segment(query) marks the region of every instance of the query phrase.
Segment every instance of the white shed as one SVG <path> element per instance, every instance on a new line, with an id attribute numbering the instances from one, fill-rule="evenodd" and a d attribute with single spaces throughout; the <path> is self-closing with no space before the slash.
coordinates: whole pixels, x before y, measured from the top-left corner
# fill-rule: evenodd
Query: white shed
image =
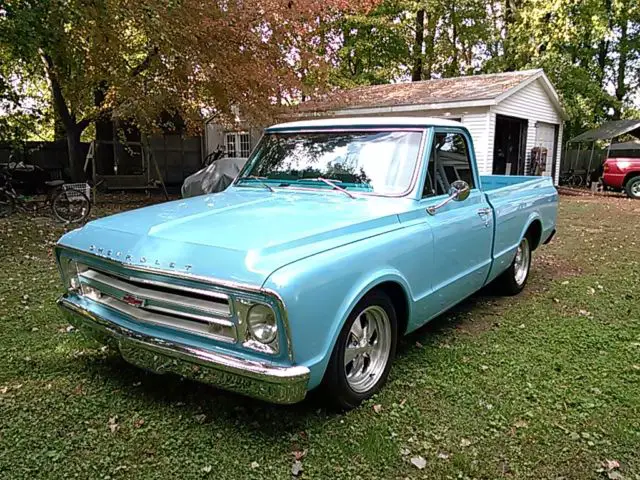
<path id="1" fill-rule="evenodd" d="M 430 116 L 459 120 L 467 127 L 473 138 L 480 174 L 534 174 L 553 175 L 556 185 L 559 177 L 563 122 L 567 118 L 556 92 L 542 69 L 402 83 L 368 86 L 334 92 L 324 98 L 307 101 L 295 107 L 295 116 L 324 118 L 347 116 Z M 532 163 L 532 156 L 542 161 Z M 534 171 L 536 163 L 540 164 L 538 171 Z"/>

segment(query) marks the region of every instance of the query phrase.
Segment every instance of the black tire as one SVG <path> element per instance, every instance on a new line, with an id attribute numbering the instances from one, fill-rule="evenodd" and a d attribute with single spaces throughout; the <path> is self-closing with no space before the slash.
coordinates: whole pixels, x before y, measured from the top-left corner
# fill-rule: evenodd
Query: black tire
<path id="1" fill-rule="evenodd" d="M 0 218 L 4 218 L 10 216 L 15 210 L 15 202 L 14 198 L 5 191 L 0 189 Z"/>
<path id="2" fill-rule="evenodd" d="M 339 335 L 333 350 L 323 381 L 323 387 L 333 406 L 341 410 L 348 410 L 356 407 L 376 393 L 385 384 L 395 356 L 397 341 L 397 318 L 393 304 L 387 295 L 382 291 L 374 290 L 366 295 L 353 309 Z M 381 367 L 375 377 L 371 373 L 369 381 L 375 381 L 370 387 L 365 385 L 363 390 L 354 389 L 347 377 L 349 366 L 345 364 L 345 355 L 348 343 L 354 340 L 351 330 L 356 321 L 361 322 L 369 322 L 367 315 L 375 315 L 375 311 L 385 313 L 389 322 L 388 353 L 385 364 L 382 360 L 376 362 Z M 365 366 L 369 357 L 369 366 L 375 365 L 374 360 L 376 353 L 371 353 L 368 357 L 364 354 L 356 358 L 349 364 L 351 369 L 356 368 L 355 362 L 362 361 Z M 369 345 L 379 345 L 373 342 L 381 342 L 382 335 Z M 366 380 L 367 375 L 358 374 Z M 386 347 L 381 346 L 380 350 L 386 351 Z M 369 367 L 365 367 L 361 369 L 363 373 Z M 360 317 L 366 311 L 372 312 Z M 349 344 L 354 347 L 355 342 Z M 385 318 L 381 314 L 380 318 Z"/>
<path id="3" fill-rule="evenodd" d="M 62 188 L 54 197 L 51 204 L 53 215 L 60 221 L 65 224 L 82 222 L 88 218 L 91 208 L 91 203 L 84 193 L 79 191 L 67 191 Z"/>
<path id="4" fill-rule="evenodd" d="M 628 196 L 633 199 L 640 199 L 640 176 L 636 176 L 631 178 L 626 182 L 625 186 L 625 190 Z"/>
<path id="5" fill-rule="evenodd" d="M 511 296 L 519 294 L 525 287 L 529 276 L 531 263 L 531 248 L 532 242 L 530 236 L 526 235 L 521 241 L 518 247 L 526 249 L 524 253 L 526 256 L 523 263 L 517 252 L 510 266 L 496 279 L 495 284 L 499 293 L 505 295 Z M 525 268 L 523 279 L 521 268 Z"/>

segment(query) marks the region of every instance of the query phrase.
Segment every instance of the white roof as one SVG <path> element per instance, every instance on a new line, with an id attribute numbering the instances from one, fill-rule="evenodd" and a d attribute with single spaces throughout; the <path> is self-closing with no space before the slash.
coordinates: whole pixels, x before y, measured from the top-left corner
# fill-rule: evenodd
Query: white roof
<path id="1" fill-rule="evenodd" d="M 425 127 L 433 126 L 442 127 L 464 127 L 460 122 L 438 118 L 415 116 L 413 117 L 346 117 L 312 120 L 305 120 L 278 124 L 268 127 L 267 130 L 276 129 L 280 130 L 284 129 L 319 128 L 337 127 L 341 128 L 346 127 Z"/>

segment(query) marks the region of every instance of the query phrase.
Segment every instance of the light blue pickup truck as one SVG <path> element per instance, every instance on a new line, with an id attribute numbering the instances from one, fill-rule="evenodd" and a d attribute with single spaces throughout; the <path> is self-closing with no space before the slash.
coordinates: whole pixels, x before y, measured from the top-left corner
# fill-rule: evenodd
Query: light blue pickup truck
<path id="1" fill-rule="evenodd" d="M 550 177 L 479 176 L 470 134 L 460 122 L 417 118 L 357 118 L 292 122 L 269 127 L 236 180 L 224 192 L 165 203 L 96 220 L 62 237 L 55 250 L 66 290 L 58 303 L 73 325 L 118 350 L 129 363 L 160 373 L 173 372 L 235 392 L 278 403 L 299 402 L 312 388 L 325 387 L 329 399 L 340 408 L 353 408 L 380 389 L 388 377 L 400 335 L 413 331 L 492 281 L 508 296 L 520 292 L 528 280 L 532 251 L 551 240 L 555 232 L 558 196 Z"/>

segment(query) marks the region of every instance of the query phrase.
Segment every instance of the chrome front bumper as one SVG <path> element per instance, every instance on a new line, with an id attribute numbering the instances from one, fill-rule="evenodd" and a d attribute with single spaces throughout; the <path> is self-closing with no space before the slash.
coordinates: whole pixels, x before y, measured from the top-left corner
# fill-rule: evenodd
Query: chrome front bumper
<path id="1" fill-rule="evenodd" d="M 248 360 L 238 357 L 195 348 L 185 345 L 167 341 L 131 330 L 109 321 L 88 310 L 65 295 L 60 298 L 57 303 L 71 324 L 90 337 L 118 349 L 125 360 L 134 365 L 158 373 L 173 373 L 227 390 L 275 403 L 286 404 L 299 402 L 305 397 L 310 373 L 308 368 L 301 366 L 282 367 L 263 362 Z"/>

